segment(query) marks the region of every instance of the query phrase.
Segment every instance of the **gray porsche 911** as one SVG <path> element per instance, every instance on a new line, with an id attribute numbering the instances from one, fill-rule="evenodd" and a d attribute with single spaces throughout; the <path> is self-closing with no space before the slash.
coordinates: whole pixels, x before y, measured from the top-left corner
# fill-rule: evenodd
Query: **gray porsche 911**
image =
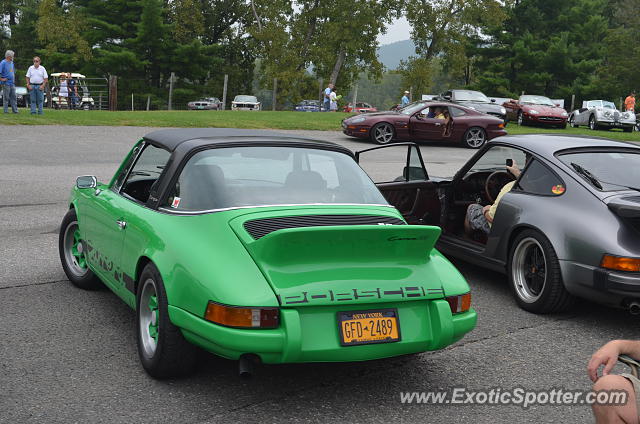
<path id="1" fill-rule="evenodd" d="M 493 270 L 506 273 L 516 301 L 523 309 L 536 313 L 556 312 L 568 308 L 575 297 L 586 298 L 602 304 L 629 309 L 633 313 L 640 313 L 640 178 L 640 147 L 634 144 L 603 139 L 562 135 L 523 135 L 502 137 L 489 143 L 466 163 L 453 178 L 445 179 L 428 176 L 417 146 L 407 143 L 378 147 L 359 152 L 358 157 L 361 166 L 367 170 L 367 161 L 373 159 L 377 169 L 386 170 L 387 176 L 369 172 L 388 201 L 401 211 L 408 223 L 439 225 L 444 230 L 437 247 L 443 252 Z M 467 209 L 470 204 L 491 205 L 503 186 L 514 179 L 506 170 L 506 160 L 513 160 L 522 171 L 513 188 L 502 197 L 488 234 L 465 231 L 464 224 Z M 380 149 L 399 149 L 403 169 L 401 178 L 380 164 L 395 156 L 387 151 L 380 153 Z"/>

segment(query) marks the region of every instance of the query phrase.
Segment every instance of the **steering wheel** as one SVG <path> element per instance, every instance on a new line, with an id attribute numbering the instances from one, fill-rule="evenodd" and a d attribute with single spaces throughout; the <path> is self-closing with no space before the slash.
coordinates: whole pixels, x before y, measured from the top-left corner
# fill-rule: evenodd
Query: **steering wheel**
<path id="1" fill-rule="evenodd" d="M 510 172 L 499 170 L 501 171 L 495 171 L 488 176 L 485 182 L 485 194 L 487 199 L 490 203 L 494 203 L 497 196 L 504 185 L 511 181 L 516 179 Z"/>

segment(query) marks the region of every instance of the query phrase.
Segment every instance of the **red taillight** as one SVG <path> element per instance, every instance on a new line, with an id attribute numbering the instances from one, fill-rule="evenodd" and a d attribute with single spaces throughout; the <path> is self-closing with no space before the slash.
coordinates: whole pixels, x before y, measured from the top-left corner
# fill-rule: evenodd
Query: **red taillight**
<path id="1" fill-rule="evenodd" d="M 446 297 L 445 299 L 449 303 L 452 314 L 455 314 L 465 312 L 470 309 L 471 301 L 471 292 L 465 294 L 456 296 Z"/>
<path id="2" fill-rule="evenodd" d="M 640 258 L 623 257 L 604 254 L 601 263 L 601 267 L 614 270 L 632 272 L 640 272 Z"/>
<path id="3" fill-rule="evenodd" d="M 278 327 L 279 321 L 279 309 L 271 307 L 259 308 L 261 307 L 242 307 L 223 305 L 209 301 L 205 313 L 205 319 L 214 323 L 231 327 L 246 328 L 274 328 Z"/>

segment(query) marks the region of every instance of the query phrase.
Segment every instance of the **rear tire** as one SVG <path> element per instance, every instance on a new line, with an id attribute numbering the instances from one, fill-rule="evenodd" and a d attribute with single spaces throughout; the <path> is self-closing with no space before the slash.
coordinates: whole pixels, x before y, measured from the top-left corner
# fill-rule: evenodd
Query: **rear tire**
<path id="1" fill-rule="evenodd" d="M 598 125 L 597 124 L 594 116 L 592 114 L 589 119 L 589 128 L 592 130 L 596 130 L 598 129 Z"/>
<path id="2" fill-rule="evenodd" d="M 507 271 L 510 285 L 516 301 L 522 309 L 538 314 L 543 314 L 564 311 L 570 307 L 574 299 L 566 290 L 563 283 L 559 262 L 553 246 L 545 236 L 534 230 L 525 230 L 516 237 L 510 249 Z"/>
<path id="3" fill-rule="evenodd" d="M 524 116 L 522 111 L 519 111 L 517 117 L 517 122 L 519 126 L 524 126 L 525 124 Z"/>
<path id="4" fill-rule="evenodd" d="M 161 277 L 154 264 L 150 263 L 145 266 L 140 276 L 138 283 L 136 301 L 136 329 L 139 358 L 146 372 L 153 377 L 159 379 L 185 376 L 193 372 L 196 366 L 197 352 L 196 347 L 185 340 L 180 329 L 171 322 L 168 313 L 168 305 L 166 293 Z"/>
<path id="5" fill-rule="evenodd" d="M 88 266 L 86 251 L 86 242 L 81 239 L 78 221 L 75 209 L 71 208 L 65 215 L 60 226 L 59 241 L 59 253 L 63 269 L 69 281 L 77 287 L 86 290 L 95 290 L 103 285 L 99 279 Z"/>

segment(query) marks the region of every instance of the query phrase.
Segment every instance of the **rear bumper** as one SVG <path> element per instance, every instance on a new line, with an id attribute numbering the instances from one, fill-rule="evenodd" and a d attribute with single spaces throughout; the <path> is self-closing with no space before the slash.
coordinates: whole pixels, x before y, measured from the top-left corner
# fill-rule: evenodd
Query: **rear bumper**
<path id="1" fill-rule="evenodd" d="M 567 290 L 572 294 L 592 300 L 598 303 L 621 307 L 624 300 L 632 299 L 640 300 L 640 273 L 634 273 L 618 272 L 570 261 L 560 261 L 563 277 Z"/>
<path id="2" fill-rule="evenodd" d="M 238 359 L 243 353 L 252 353 L 258 355 L 264 363 L 321 362 L 342 362 L 370 360 L 441 349 L 459 340 L 476 326 L 477 313 L 472 309 L 464 313 L 452 315 L 448 303 L 444 300 L 434 300 L 386 304 L 372 305 L 370 309 L 397 308 L 400 324 L 401 341 L 389 343 L 349 346 L 340 346 L 336 311 L 362 310 L 362 305 L 357 306 L 336 308 L 330 307 L 308 307 L 297 309 L 281 309 L 281 326 L 276 329 L 255 330 L 230 328 L 216 325 L 179 308 L 170 306 L 169 311 L 171 321 L 182 329 L 183 334 L 188 341 L 220 356 L 231 359 Z"/>

